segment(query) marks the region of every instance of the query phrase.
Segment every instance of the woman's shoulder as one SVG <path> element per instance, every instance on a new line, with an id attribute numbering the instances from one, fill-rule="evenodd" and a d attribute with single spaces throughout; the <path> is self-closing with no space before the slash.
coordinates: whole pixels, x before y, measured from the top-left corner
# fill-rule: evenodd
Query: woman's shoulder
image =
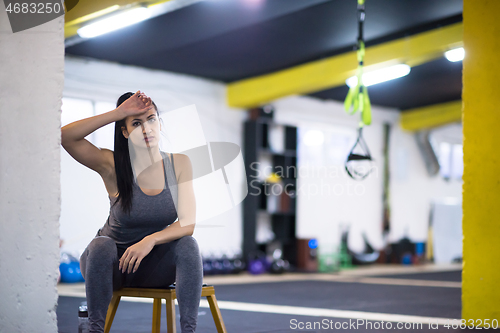
<path id="1" fill-rule="evenodd" d="M 189 172 L 192 172 L 192 167 L 191 160 L 188 155 L 180 153 L 173 153 L 161 152 L 164 154 L 172 161 L 173 159 L 173 166 L 176 173 L 178 179 L 182 171 L 189 170 Z"/>
<path id="2" fill-rule="evenodd" d="M 182 167 L 191 167 L 191 160 L 189 156 L 185 154 L 179 153 L 173 153 L 170 155 L 173 155 L 174 166 L 177 167 L 177 166 Z"/>
<path id="3" fill-rule="evenodd" d="M 191 160 L 189 158 L 186 154 L 178 153 L 170 153 L 163 151 L 160 152 L 170 159 L 174 161 L 175 164 L 177 162 L 184 163 Z"/>
<path id="4" fill-rule="evenodd" d="M 177 157 L 183 159 L 189 159 L 189 156 L 185 154 L 179 153 L 173 153 L 174 158 Z"/>

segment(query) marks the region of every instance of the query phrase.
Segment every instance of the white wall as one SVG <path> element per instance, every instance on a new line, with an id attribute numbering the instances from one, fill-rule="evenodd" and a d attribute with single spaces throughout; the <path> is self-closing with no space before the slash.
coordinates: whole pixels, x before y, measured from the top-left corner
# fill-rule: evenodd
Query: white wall
<path id="1" fill-rule="evenodd" d="M 418 147 L 413 133 L 404 131 L 399 127 L 395 127 L 391 132 L 390 144 L 391 176 L 390 190 L 391 202 L 391 231 L 388 240 L 395 242 L 406 236 L 414 242 L 425 242 L 427 239 L 431 202 L 439 202 L 446 199 L 454 201 L 461 201 L 462 193 L 462 181 L 455 179 L 445 180 L 439 175 L 429 176 L 425 167 L 424 161 Z M 454 143 L 461 142 L 461 125 L 450 125 L 436 130 L 436 139 Z"/>
<path id="2" fill-rule="evenodd" d="M 113 108 L 119 96 L 128 91 L 134 92 L 140 89 L 153 98 L 161 113 L 191 104 L 196 105 L 207 141 L 225 141 L 242 145 L 242 125 L 245 113 L 237 109 L 231 109 L 226 106 L 224 85 L 217 82 L 156 70 L 152 70 L 131 66 L 125 66 L 108 62 L 70 57 L 65 58 L 65 82 L 63 94 L 70 101 L 76 99 L 92 101 L 99 112 Z M 98 174 L 79 164 L 61 148 L 62 189 L 61 236 L 65 241 L 64 249 L 77 254 L 81 253 L 100 227 L 105 223 L 109 213 L 109 201 L 103 182 Z M 199 243 L 202 253 L 235 251 L 241 248 L 242 237 L 241 204 L 221 215 L 198 224 L 194 234 Z M 109 141 L 109 131 L 113 132 L 114 125 L 110 124 L 108 130 L 98 130 L 95 137 L 89 136 L 90 141 L 104 143 L 99 146 L 112 149 L 112 135 Z M 71 108 L 67 109 L 63 105 L 63 120 L 66 113 L 73 112 Z"/>
<path id="3" fill-rule="evenodd" d="M 308 149 L 319 149 L 306 155 L 299 144 L 299 177 L 297 183 L 299 190 L 297 205 L 297 238 L 317 238 L 322 251 L 339 245 L 341 227 L 350 227 L 350 246 L 356 250 L 363 250 L 362 232 L 366 232 L 368 239 L 374 247 L 383 247 L 381 227 L 382 223 L 383 149 L 383 122 L 395 123 L 399 116 L 398 111 L 385 108 L 373 107 L 373 120 L 371 125 L 363 128 L 363 135 L 375 164 L 374 172 L 363 181 L 355 181 L 348 176 L 344 168 L 344 161 L 356 140 L 359 115 L 350 116 L 343 110 L 343 103 L 332 101 L 324 101 L 308 97 L 289 97 L 272 103 L 277 108 L 275 117 L 277 122 L 295 125 L 304 130 L 310 129 L 323 131 L 326 140 L 322 146 Z M 328 173 L 318 174 L 317 170 L 328 170 Z M 336 141 L 326 142 L 333 135 Z M 341 138 L 348 142 L 341 143 Z"/>
<path id="4" fill-rule="evenodd" d="M 304 131 L 308 129 L 323 131 L 326 140 L 321 147 L 309 147 L 310 151 L 306 154 L 300 152 L 298 187 L 302 187 L 302 193 L 299 193 L 297 205 L 297 238 L 318 238 L 320 249 L 329 251 L 340 243 L 340 229 L 350 225 L 349 243 L 353 250 L 363 250 L 362 232 L 365 232 L 372 246 L 381 249 L 385 243 L 382 236 L 383 154 L 383 123 L 392 123 L 390 135 L 390 185 L 391 229 L 386 242 L 396 242 L 406 236 L 415 242 L 426 241 L 431 203 L 449 199 L 461 200 L 462 182 L 458 180 L 445 181 L 440 175 L 431 177 L 427 174 L 423 158 L 417 146 L 413 133 L 403 131 L 398 124 L 399 112 L 393 109 L 377 107 L 373 107 L 373 122 L 362 131 L 378 170 L 363 181 L 355 181 L 349 178 L 344 169 L 344 161 L 348 153 L 343 146 L 339 148 L 339 137 L 350 142 L 346 145 L 351 148 L 356 138 L 359 115 L 349 116 L 344 112 L 343 103 L 334 101 L 323 101 L 313 98 L 292 96 L 272 103 L 277 108 L 275 118 L 276 122 L 298 126 Z M 436 139 L 454 143 L 461 143 L 461 125 L 451 125 L 434 130 Z M 311 172 L 318 169 L 330 171 L 325 175 Z M 332 134 L 336 141 L 326 142 Z M 342 159 L 334 157 L 343 151 Z"/>
<path id="5" fill-rule="evenodd" d="M 64 56 L 63 17 L 25 31 L 13 34 L 2 2 L 0 6 L 0 115 L 2 122 L 0 133 L 0 210 L 1 214 L 0 229 L 0 332 L 57 332 L 56 306 L 57 302 L 57 283 L 59 260 L 60 167 L 59 153 L 60 135 L 60 112 L 63 83 Z"/>

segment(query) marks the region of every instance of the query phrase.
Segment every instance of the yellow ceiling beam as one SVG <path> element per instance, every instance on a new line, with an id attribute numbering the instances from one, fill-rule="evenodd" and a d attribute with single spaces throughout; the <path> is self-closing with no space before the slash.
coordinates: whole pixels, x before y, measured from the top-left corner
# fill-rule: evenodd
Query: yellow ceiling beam
<path id="1" fill-rule="evenodd" d="M 401 127 L 405 130 L 411 131 L 415 131 L 440 126 L 454 122 L 458 122 L 462 120 L 462 100 L 432 105 L 430 106 L 407 110 L 401 113 L 400 122 Z"/>
<path id="2" fill-rule="evenodd" d="M 289 95 L 304 94 L 316 92 L 345 84 L 345 80 L 355 74 L 357 66 L 356 51 L 346 53 L 311 62 L 276 72 L 234 82 L 227 85 L 227 101 L 229 106 L 243 108 L 255 107 Z M 443 56 L 443 52 L 463 45 L 462 37 L 463 23 L 458 23 L 367 48 L 365 58 L 365 70 L 369 71 L 399 63 L 405 63 L 411 66 L 416 66 Z"/>
<path id="3" fill-rule="evenodd" d="M 71 37 L 77 34 L 77 30 L 87 22 L 117 10 L 122 9 L 128 6 L 132 6 L 141 4 L 145 4 L 149 7 L 170 1 L 172 0 L 164 0 L 160 1 L 156 0 L 145 1 L 129 0 L 106 0 L 92 1 L 80 0 L 74 8 L 65 14 L 65 38 Z"/>

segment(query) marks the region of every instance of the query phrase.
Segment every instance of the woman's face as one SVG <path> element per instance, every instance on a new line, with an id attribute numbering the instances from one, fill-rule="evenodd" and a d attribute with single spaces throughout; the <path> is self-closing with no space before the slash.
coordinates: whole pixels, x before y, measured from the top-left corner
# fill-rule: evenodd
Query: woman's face
<path id="1" fill-rule="evenodd" d="M 159 144 L 160 136 L 160 130 L 161 128 L 157 112 L 157 110 L 153 107 L 142 115 L 138 116 L 130 116 L 125 119 L 126 128 L 122 126 L 122 132 L 126 139 L 130 139 L 135 146 L 146 148 L 154 147 Z"/>

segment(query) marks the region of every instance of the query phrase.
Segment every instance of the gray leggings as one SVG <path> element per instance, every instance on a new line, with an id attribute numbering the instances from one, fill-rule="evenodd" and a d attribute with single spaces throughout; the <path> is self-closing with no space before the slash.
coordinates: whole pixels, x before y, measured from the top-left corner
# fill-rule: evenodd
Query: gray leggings
<path id="1" fill-rule="evenodd" d="M 157 245 L 153 249 L 142 261 L 135 273 L 122 273 L 119 269 L 119 260 L 127 248 L 117 246 L 114 240 L 106 236 L 96 236 L 89 244 L 81 256 L 80 261 L 81 272 L 85 279 L 86 294 L 89 316 L 90 332 L 104 332 L 104 327 L 108 306 L 111 300 L 113 291 L 125 287 L 166 288 L 176 281 L 176 293 L 179 306 L 181 329 L 181 333 L 195 332 L 198 316 L 198 311 L 202 288 L 203 274 L 202 259 L 196 239 L 191 236 L 185 236 L 173 241 Z"/>

